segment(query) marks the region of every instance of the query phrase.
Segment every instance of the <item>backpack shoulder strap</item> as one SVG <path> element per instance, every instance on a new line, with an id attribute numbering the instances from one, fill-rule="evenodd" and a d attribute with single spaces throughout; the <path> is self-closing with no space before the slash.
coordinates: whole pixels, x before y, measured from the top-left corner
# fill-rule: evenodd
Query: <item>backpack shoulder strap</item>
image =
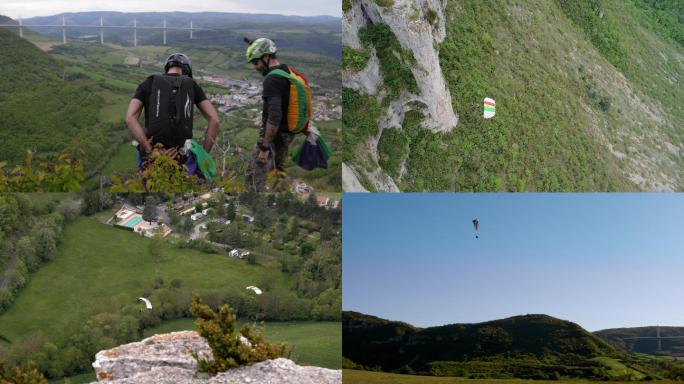
<path id="1" fill-rule="evenodd" d="M 149 115 L 152 125 L 165 125 L 169 115 L 167 99 L 168 101 L 169 94 L 172 88 L 170 83 L 166 80 L 164 76 L 151 75 L 152 82 L 148 105 L 150 109 L 150 113 Z"/>
<path id="2" fill-rule="evenodd" d="M 175 114 L 176 118 L 176 129 L 177 145 L 183 145 L 186 139 L 192 138 L 194 102 L 194 83 L 193 79 L 187 76 L 179 76 L 174 79 L 175 81 L 174 87 L 177 87 L 174 103 L 176 108 Z"/>
<path id="3" fill-rule="evenodd" d="M 286 78 L 290 80 L 296 80 L 291 74 L 281 69 L 273 69 L 275 70 L 271 70 L 267 75 L 267 77 L 273 75 Z"/>

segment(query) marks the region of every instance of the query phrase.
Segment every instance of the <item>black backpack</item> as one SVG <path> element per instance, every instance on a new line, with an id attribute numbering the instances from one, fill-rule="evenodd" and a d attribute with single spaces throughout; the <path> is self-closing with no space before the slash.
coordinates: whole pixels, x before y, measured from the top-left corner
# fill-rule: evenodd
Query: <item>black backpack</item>
<path id="1" fill-rule="evenodd" d="M 145 128 L 147 137 L 153 137 L 153 144 L 162 143 L 166 148 L 182 146 L 186 139 L 192 139 L 194 102 L 194 83 L 192 78 L 183 75 L 177 76 L 164 74 L 150 76 L 152 80 L 152 85 L 147 107 L 149 111 L 146 115 Z"/>

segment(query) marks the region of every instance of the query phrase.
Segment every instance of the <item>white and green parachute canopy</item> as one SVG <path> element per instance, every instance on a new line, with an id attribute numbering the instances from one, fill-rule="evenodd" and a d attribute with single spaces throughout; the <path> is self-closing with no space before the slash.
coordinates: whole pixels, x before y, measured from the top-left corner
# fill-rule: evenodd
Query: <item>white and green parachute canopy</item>
<path id="1" fill-rule="evenodd" d="M 152 305 L 150 301 L 150 300 L 146 299 L 148 298 L 139 297 L 139 302 L 140 300 L 144 301 L 147 309 L 150 310 L 152 309 Z"/>
<path id="2" fill-rule="evenodd" d="M 485 119 L 489 119 L 495 116 L 495 106 L 496 108 L 495 100 L 491 98 L 487 97 L 486 97 L 483 102 L 484 106 L 484 117 Z"/>
<path id="3" fill-rule="evenodd" d="M 251 290 L 257 294 L 257 295 L 261 295 L 262 294 L 262 290 L 259 288 L 255 286 L 247 286 L 246 288 L 247 290 Z"/>

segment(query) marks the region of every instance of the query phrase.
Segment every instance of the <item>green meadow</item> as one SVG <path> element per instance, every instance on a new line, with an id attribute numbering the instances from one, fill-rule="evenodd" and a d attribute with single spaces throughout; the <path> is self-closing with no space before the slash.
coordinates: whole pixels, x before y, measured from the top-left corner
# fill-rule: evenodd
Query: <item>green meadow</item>
<path id="1" fill-rule="evenodd" d="M 25 339 L 30 335 L 38 333 L 45 335 L 61 334 L 65 327 L 84 321 L 94 313 L 112 311 L 125 305 L 135 303 L 146 287 L 150 287 L 157 276 L 168 282 L 179 278 L 184 286 L 197 290 L 219 290 L 234 287 L 239 290 L 248 285 L 259 284 L 268 280 L 272 287 L 289 288 L 289 277 L 274 268 L 253 265 L 219 254 L 209 254 L 189 249 L 179 249 L 162 242 L 162 259 L 157 263 L 150 258 L 148 248 L 151 240 L 126 231 L 105 225 L 92 218 L 82 217 L 66 227 L 63 240 L 55 260 L 46 265 L 34 274 L 15 302 L 0 318 L 0 328 L 5 336 L 13 341 Z"/>
<path id="2" fill-rule="evenodd" d="M 455 384 L 470 383 L 475 384 L 480 383 L 503 384 L 538 384 L 561 383 L 585 384 L 594 383 L 593 381 L 583 380 L 562 380 L 558 381 L 536 380 L 506 379 L 473 379 L 450 377 L 441 377 L 427 376 L 407 375 L 379 372 L 362 371 L 345 369 L 343 372 L 343 384 Z M 664 381 L 655 381 L 653 382 L 666 384 L 678 382 L 666 380 Z M 630 383 L 626 382 L 610 381 L 609 383 Z"/>

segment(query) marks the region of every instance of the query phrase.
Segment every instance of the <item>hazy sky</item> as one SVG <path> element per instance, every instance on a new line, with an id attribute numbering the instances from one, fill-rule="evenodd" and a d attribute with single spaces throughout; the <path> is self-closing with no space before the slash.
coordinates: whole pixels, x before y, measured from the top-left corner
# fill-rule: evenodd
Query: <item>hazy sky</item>
<path id="1" fill-rule="evenodd" d="M 25 18 L 58 14 L 66 12 L 105 11 L 140 12 L 169 11 L 202 12 L 268 13 L 307 16 L 328 15 L 341 17 L 341 0 L 260 0 L 256 1 L 240 0 L 205 0 L 197 2 L 173 0 L 157 1 L 123 0 L 81 0 L 77 1 L 47 0 L 1 0 L 0 5 L 0 14 L 15 18 L 21 17 Z"/>
<path id="2" fill-rule="evenodd" d="M 625 326 L 672 325 L 684 326 L 684 194 L 527 194 L 345 194 L 343 208 L 343 307 L 393 320 L 401 320 L 420 326 L 480 322 L 528 313 L 542 313 L 578 323 L 590 331 Z M 481 223 L 478 240 L 471 221 L 477 217 Z"/>

